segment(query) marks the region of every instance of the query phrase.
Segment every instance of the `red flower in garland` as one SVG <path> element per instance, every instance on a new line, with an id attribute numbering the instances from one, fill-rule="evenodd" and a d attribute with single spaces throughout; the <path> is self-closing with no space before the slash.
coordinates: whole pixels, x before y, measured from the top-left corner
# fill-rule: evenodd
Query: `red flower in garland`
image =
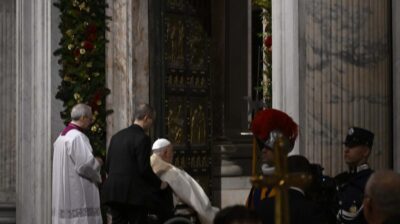
<path id="1" fill-rule="evenodd" d="M 98 102 L 101 102 L 101 97 L 102 99 L 103 93 L 100 91 L 102 90 L 97 90 L 89 102 L 90 107 L 91 105 L 92 111 L 98 111 L 99 107 L 100 106 Z"/>
<path id="2" fill-rule="evenodd" d="M 97 29 L 96 25 L 92 24 L 89 24 L 86 29 L 85 32 L 85 36 L 87 41 L 91 42 L 95 41 L 97 37 L 96 32 L 97 34 Z"/>
<path id="3" fill-rule="evenodd" d="M 82 44 L 85 50 L 89 51 L 93 50 L 94 46 L 91 42 L 87 41 L 84 41 Z"/>
<path id="4" fill-rule="evenodd" d="M 264 44 L 268 49 L 272 47 L 272 36 L 269 36 L 264 39 Z"/>
<path id="5" fill-rule="evenodd" d="M 80 52 L 79 48 L 78 48 L 74 50 L 73 53 L 75 57 L 79 57 L 80 56 Z"/>
<path id="6" fill-rule="evenodd" d="M 95 41 L 97 37 L 95 33 L 91 33 L 87 35 L 87 40 L 91 42 Z"/>
<path id="7" fill-rule="evenodd" d="M 282 132 L 289 140 L 293 145 L 298 135 L 298 125 L 294 122 L 292 118 L 285 113 L 281 111 L 274 109 L 267 109 L 257 113 L 254 118 L 251 125 L 251 129 L 255 137 L 263 142 L 264 142 L 268 139 L 270 132 L 276 130 Z"/>
<path id="8" fill-rule="evenodd" d="M 97 31 L 97 28 L 95 24 L 89 24 L 86 29 L 85 33 L 88 35 L 89 34 L 93 34 L 94 32 L 94 35 Z"/>

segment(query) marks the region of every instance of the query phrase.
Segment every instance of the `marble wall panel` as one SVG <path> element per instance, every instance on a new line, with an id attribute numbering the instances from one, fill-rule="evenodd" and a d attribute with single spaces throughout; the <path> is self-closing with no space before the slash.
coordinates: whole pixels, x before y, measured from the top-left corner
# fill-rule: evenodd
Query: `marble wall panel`
<path id="1" fill-rule="evenodd" d="M 328 174 L 336 174 L 344 170 L 346 166 L 343 160 L 343 147 L 342 142 L 350 126 L 357 126 L 367 128 L 375 133 L 375 140 L 370 161 L 372 167 L 376 169 L 390 167 L 392 159 L 392 129 L 391 118 L 392 114 L 391 93 L 391 81 L 389 49 L 389 0 L 344 0 L 340 1 L 302 0 L 301 23 L 305 24 L 301 28 L 302 41 L 300 43 L 300 58 L 304 57 L 300 75 L 301 83 L 300 115 L 302 149 L 307 157 L 313 162 L 322 163 Z"/>

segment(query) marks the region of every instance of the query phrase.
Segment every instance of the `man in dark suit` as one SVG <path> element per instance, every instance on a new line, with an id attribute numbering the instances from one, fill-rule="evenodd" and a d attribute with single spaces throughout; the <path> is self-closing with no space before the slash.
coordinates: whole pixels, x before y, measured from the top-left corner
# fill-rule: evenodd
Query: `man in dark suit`
<path id="1" fill-rule="evenodd" d="M 152 152 L 150 138 L 146 133 L 152 125 L 155 118 L 155 112 L 153 108 L 146 104 L 141 104 L 136 107 L 134 118 L 134 124 L 129 127 L 118 132 L 112 137 L 108 151 L 105 167 L 108 177 L 103 186 L 103 202 L 111 208 L 112 224 L 143 224 L 147 223 L 147 216 L 149 212 L 149 208 L 155 203 L 156 197 L 159 193 L 160 189 L 164 189 L 168 186 L 158 178 L 153 171 L 150 165 L 150 157 Z"/>
<path id="2" fill-rule="evenodd" d="M 364 189 L 368 179 L 373 172 L 367 162 L 372 149 L 374 135 L 371 131 L 357 127 L 351 127 L 348 131 L 344 144 L 345 146 L 344 155 L 344 159 L 349 168 L 349 171 L 338 174 L 335 178 L 338 187 L 338 210 L 337 215 L 338 223 L 349 224 L 366 224 L 363 214 L 363 208 L 362 204 L 364 196 Z"/>

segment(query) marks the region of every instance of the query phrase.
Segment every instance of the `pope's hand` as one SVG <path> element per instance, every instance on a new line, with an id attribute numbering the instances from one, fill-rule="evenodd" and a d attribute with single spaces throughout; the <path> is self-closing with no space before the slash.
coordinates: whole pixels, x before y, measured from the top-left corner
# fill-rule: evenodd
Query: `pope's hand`
<path id="1" fill-rule="evenodd" d="M 160 189 L 164 190 L 165 189 L 168 187 L 168 183 L 163 181 L 161 184 L 161 185 Z"/>
<path id="2" fill-rule="evenodd" d="M 101 167 L 104 163 L 101 157 L 95 157 L 95 158 L 99 163 Z"/>

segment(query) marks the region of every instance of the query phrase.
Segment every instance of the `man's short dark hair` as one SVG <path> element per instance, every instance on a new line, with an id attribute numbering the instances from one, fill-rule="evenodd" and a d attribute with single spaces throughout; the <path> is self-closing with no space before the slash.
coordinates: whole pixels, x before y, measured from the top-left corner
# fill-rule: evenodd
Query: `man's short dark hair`
<path id="1" fill-rule="evenodd" d="M 142 120 L 146 117 L 144 116 L 150 116 L 148 117 L 154 118 L 155 116 L 155 110 L 148 104 L 140 104 L 135 108 L 134 119 L 137 120 Z"/>
<path id="2" fill-rule="evenodd" d="M 307 158 L 301 155 L 292 155 L 287 158 L 288 170 L 289 173 L 302 172 L 307 173 L 311 173 L 311 167 L 309 162 Z"/>

